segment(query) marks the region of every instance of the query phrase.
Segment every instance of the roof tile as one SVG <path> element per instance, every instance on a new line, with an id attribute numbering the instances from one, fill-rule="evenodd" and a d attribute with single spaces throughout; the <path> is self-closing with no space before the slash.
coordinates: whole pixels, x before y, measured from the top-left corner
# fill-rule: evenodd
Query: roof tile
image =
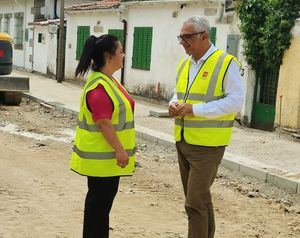
<path id="1" fill-rule="evenodd" d="M 80 4 L 76 4 L 72 6 L 68 7 L 65 8 L 66 11 L 76 11 L 89 10 L 104 9 L 115 8 L 119 6 L 120 2 L 120 0 L 101 0 L 103 1 L 99 1 L 88 3 Z"/>

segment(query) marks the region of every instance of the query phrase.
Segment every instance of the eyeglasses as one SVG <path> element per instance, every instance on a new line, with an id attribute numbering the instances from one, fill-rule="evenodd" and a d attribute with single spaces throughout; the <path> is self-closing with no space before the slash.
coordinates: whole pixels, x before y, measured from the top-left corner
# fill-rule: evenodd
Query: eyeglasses
<path id="1" fill-rule="evenodd" d="M 201 34 L 205 32 L 206 31 L 201 31 L 203 32 L 199 32 L 188 34 L 178 35 L 177 37 L 178 41 L 181 41 L 182 40 L 186 42 L 189 40 L 195 35 Z"/>

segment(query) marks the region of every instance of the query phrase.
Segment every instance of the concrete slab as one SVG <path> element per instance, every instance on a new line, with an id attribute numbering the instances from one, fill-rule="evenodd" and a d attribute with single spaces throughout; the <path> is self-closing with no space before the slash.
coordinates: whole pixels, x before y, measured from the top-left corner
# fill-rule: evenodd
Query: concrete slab
<path id="1" fill-rule="evenodd" d="M 294 138 L 299 139 L 300 139 L 300 134 L 296 133 L 293 133 L 291 134 Z"/>
<path id="2" fill-rule="evenodd" d="M 157 111 L 151 110 L 149 112 L 150 116 L 157 117 L 157 118 L 162 117 L 170 117 L 169 114 L 168 110 L 161 110 Z"/>
<path id="3" fill-rule="evenodd" d="M 254 177 L 263 181 L 266 181 L 267 177 L 267 172 L 262 170 L 260 170 L 256 168 L 251 167 L 246 165 L 240 164 L 240 172 L 246 175 Z"/>
<path id="4" fill-rule="evenodd" d="M 223 158 L 221 164 L 223 166 L 229 169 L 236 171 L 240 171 L 240 164 L 237 163 L 237 162 L 229 160 L 228 158 Z"/>
<path id="5" fill-rule="evenodd" d="M 297 181 L 294 181 L 272 173 L 268 173 L 267 176 L 267 182 L 271 183 L 277 186 L 286 190 L 289 190 L 294 193 L 298 193 L 297 192 L 299 184 Z"/>

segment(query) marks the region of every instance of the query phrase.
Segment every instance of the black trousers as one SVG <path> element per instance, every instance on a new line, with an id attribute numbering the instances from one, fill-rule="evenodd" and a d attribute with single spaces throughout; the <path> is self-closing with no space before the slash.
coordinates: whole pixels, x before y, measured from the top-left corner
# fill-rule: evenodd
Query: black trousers
<path id="1" fill-rule="evenodd" d="M 115 196 L 118 190 L 119 181 L 120 177 L 118 176 L 116 177 L 87 177 L 88 183 L 88 190 L 85 201 L 84 219 L 83 230 L 83 238 L 109 238 L 109 215 L 113 202 Z"/>

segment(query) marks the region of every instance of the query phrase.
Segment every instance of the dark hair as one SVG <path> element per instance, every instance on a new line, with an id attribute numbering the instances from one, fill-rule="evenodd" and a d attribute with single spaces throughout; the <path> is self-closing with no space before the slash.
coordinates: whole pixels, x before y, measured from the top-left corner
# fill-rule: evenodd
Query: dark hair
<path id="1" fill-rule="evenodd" d="M 104 53 L 115 54 L 116 51 L 118 47 L 118 38 L 112 35 L 106 34 L 99 37 L 95 37 L 94 35 L 89 36 L 86 41 L 84 47 L 83 51 L 76 69 L 75 74 L 76 78 L 79 75 L 83 76 L 88 70 L 92 66 L 92 70 L 96 71 L 100 70 L 98 69 L 106 64 L 105 63 Z"/>

